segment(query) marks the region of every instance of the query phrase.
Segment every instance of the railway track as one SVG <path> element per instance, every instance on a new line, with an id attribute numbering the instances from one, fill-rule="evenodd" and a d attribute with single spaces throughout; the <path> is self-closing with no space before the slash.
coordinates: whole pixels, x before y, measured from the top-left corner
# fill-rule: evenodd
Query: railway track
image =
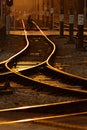
<path id="1" fill-rule="evenodd" d="M 61 120 L 65 118 L 71 119 L 70 118 L 74 119 L 72 118 L 75 116 L 85 116 L 86 118 L 87 112 L 86 113 L 87 108 L 82 106 L 85 105 L 87 103 L 87 99 L 83 99 L 83 100 L 74 101 L 70 102 L 57 103 L 51 104 L 38 105 L 34 106 L 29 106 L 17 108 L 12 108 L 8 109 L 0 110 L 0 125 L 12 124 L 16 123 L 29 122 L 36 122 L 41 123 L 41 120 L 43 124 L 45 124 L 47 120 L 47 124 L 48 123 L 50 119 L 51 120 L 55 121 L 54 126 L 59 127 L 59 126 L 69 129 L 67 128 L 77 129 L 75 128 L 80 129 L 81 129 L 85 130 L 87 127 L 85 126 L 81 126 L 81 123 L 79 126 L 74 124 L 74 125 L 68 121 L 69 124 L 64 124 L 64 121 Z M 8 115 L 12 114 L 11 115 L 11 116 Z M 60 119 L 61 123 L 59 121 Z M 52 123 L 51 124 L 52 126 Z"/>
<path id="2" fill-rule="evenodd" d="M 9 63 L 9 60 L 6 64 L 7 67 L 9 71 L 16 74 L 15 80 L 19 81 L 24 84 L 25 81 L 26 85 L 29 84 L 30 80 L 32 83 L 33 84 L 35 84 L 35 86 L 40 85 L 39 89 L 45 88 L 40 86 L 45 86 L 48 88 L 50 88 L 51 85 L 51 88 L 59 89 L 67 91 L 70 91 L 70 94 L 74 92 L 75 93 L 76 91 L 76 95 L 78 93 L 82 94 L 81 93 L 87 94 L 87 90 L 82 88 L 86 85 L 86 81 L 87 81 L 85 78 L 80 78 L 79 76 L 75 76 L 64 72 L 54 68 L 51 64 L 51 62 L 54 62 L 49 60 L 52 58 L 53 58 L 56 48 L 55 44 L 49 39 L 46 36 L 40 29 L 37 25 L 36 26 L 41 32 L 48 42 L 50 42 L 51 46 L 50 51 L 53 45 L 53 49 L 45 60 L 44 58 L 43 61 L 37 65 L 35 65 L 32 67 L 30 67 L 22 71 L 20 71 L 20 67 L 21 69 L 26 63 L 26 62 L 19 61 L 16 66 L 15 69 L 11 66 L 12 62 L 10 61 Z M 66 86 L 62 87 L 64 85 L 62 84 L 61 85 L 61 81 L 59 86 L 58 79 L 60 80 L 62 77 L 62 81 L 63 83 L 63 79 L 65 83 L 66 82 L 68 78 L 68 82 Z M 75 90 L 74 86 L 77 81 L 77 84 L 75 85 L 80 85 L 77 90 L 76 88 Z M 45 83 L 47 82 L 49 81 L 49 83 Z M 29 62 L 27 63 L 28 65 L 29 63 Z M 17 79 L 21 78 L 20 79 L 20 80 Z M 49 48 L 48 46 L 48 48 L 47 51 Z M 14 66 L 14 61 L 13 64 Z M 24 62 L 25 64 L 23 64 Z M 19 67 L 19 71 L 18 69 Z M 50 86 L 48 87 L 47 86 Z M 52 90 L 53 92 L 53 89 Z"/>
<path id="3" fill-rule="evenodd" d="M 31 84 L 32 86 L 40 91 L 46 90 L 44 91 L 50 91 L 51 89 L 51 93 L 53 93 L 60 94 L 58 93 L 73 95 L 79 97 L 85 98 L 87 97 L 87 93 L 86 88 L 87 80 L 84 78 L 79 77 L 74 75 L 69 74 L 56 69 L 51 65 L 55 52 L 56 48 L 54 43 L 48 39 L 45 35 L 36 24 L 37 23 L 34 23 L 36 27 L 40 30 L 44 37 L 47 39 L 51 46 L 47 57 L 39 62 L 37 64 L 37 62 L 30 66 L 28 61 L 28 66 L 27 63 L 23 58 L 21 62 L 19 55 L 21 56 L 21 52 L 22 53 L 26 52 L 26 49 L 29 49 L 29 42 L 27 36 L 27 34 L 24 23 L 23 24 L 25 35 L 25 37 L 27 44 L 23 50 L 18 53 L 7 60 L 5 64 L 6 68 L 10 71 L 9 72 L 7 71 L 3 73 L 3 71 L 0 75 L 1 78 L 4 82 L 5 76 L 9 81 L 10 79 L 14 81 L 24 85 L 28 85 Z M 50 104 L 46 104 L 39 106 L 34 106 L 22 108 L 13 108 L 6 110 L 1 110 L 0 113 L 2 115 L 2 119 L 5 114 L 7 117 L 7 119 L 6 121 L 1 119 L 1 124 L 11 123 L 31 121 L 38 120 L 55 118 L 65 116 L 70 116 L 70 114 L 78 115 L 82 115 L 82 113 L 85 115 L 87 115 L 86 110 L 87 110 L 87 106 L 83 108 L 85 105 L 87 101 L 87 99 L 81 99 L 81 100 L 69 102 L 60 103 Z M 12 113 L 12 112 L 16 113 L 15 112 L 21 113 L 21 111 L 25 113 L 26 109 L 30 115 L 30 113 L 37 113 L 36 117 L 35 119 L 35 114 L 33 118 L 31 117 L 25 117 L 27 116 L 26 114 L 23 120 L 21 116 L 19 120 L 19 115 L 15 118 L 12 120 L 12 118 L 8 121 L 10 117 L 8 117 L 8 115 Z M 69 81 L 70 82 L 63 86 L 62 82 L 58 83 L 58 80 L 62 81 L 61 80 L 61 79 L 65 79 L 64 80 L 63 84 L 67 78 Z M 76 83 L 77 86 L 77 84 L 79 85 L 79 89 L 77 89 L 73 88 Z M 41 113 L 40 117 L 37 117 L 39 112 L 42 112 Z M 48 113 L 48 116 L 44 116 L 45 114 L 47 115 Z M 28 67 L 23 67 L 26 65 Z M 22 65 L 22 70 L 20 69 Z M 41 78 L 36 78 L 36 77 L 40 77 Z M 9 114 L 6 115 L 6 112 L 7 113 Z M 43 81 L 40 80 L 43 79 Z M 70 108 L 74 107 L 73 108 L 73 109 Z M 66 111 L 70 110 L 69 111 L 69 112 Z M 15 65 L 13 64 L 16 63 Z M 27 118 L 29 119 L 24 119 Z M 52 49 L 53 47 L 53 51 Z M 53 86 L 52 84 L 53 82 Z M 71 86 L 70 84 L 71 82 Z M 24 62 L 26 63 L 23 63 Z"/>

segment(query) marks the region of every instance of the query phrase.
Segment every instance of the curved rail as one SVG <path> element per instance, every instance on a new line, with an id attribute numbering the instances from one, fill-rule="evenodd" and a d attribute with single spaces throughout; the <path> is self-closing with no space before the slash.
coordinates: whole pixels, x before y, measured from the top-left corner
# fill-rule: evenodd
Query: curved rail
<path id="1" fill-rule="evenodd" d="M 63 73 L 61 74 L 65 76 L 68 75 L 70 79 L 73 75 L 71 74 L 67 74 L 67 73 L 54 68 L 52 65 L 51 66 L 49 62 L 53 55 L 54 55 L 56 48 L 55 44 L 47 37 L 39 27 L 35 22 L 33 22 L 35 25 L 40 31 L 45 38 L 50 42 L 53 47 L 53 49 L 51 53 L 45 61 L 39 64 L 32 67 L 33 68 L 46 64 L 47 64 L 47 67 L 51 70 L 49 71 L 54 70 L 52 72 L 52 74 L 56 72 L 53 72 L 54 71 L 56 71 L 57 72 L 56 74 L 57 76 L 59 71 L 60 72 Z M 9 59 L 7 63 L 6 61 L 6 66 L 12 73 L 16 73 L 17 75 L 21 76 L 26 79 L 31 80 L 33 79 L 29 78 L 26 76 L 20 73 L 16 72 L 8 67 L 8 64 L 11 59 Z M 87 92 L 83 90 L 79 91 L 81 90 L 71 89 L 75 92 L 76 91 L 81 92 L 86 94 Z M 27 37 L 27 33 L 25 29 L 24 23 L 22 20 L 23 24 L 23 25 L 25 33 L 26 41 L 28 40 Z M 58 87 L 62 89 L 64 89 L 62 87 Z M 69 88 L 65 88 L 67 90 L 69 90 Z M 74 77 L 75 78 L 76 78 L 76 76 Z M 75 79 L 75 81 L 76 80 L 78 79 Z M 12 56 L 12 58 L 13 58 L 13 57 Z M 28 70 L 28 69 L 27 68 L 27 70 Z M 63 78 L 64 78 L 64 77 L 63 76 Z M 72 79 L 71 78 L 71 80 L 72 80 Z M 37 83 L 38 83 L 38 82 L 37 81 Z M 49 73 L 50 73 L 50 72 L 49 72 Z"/>
<path id="2" fill-rule="evenodd" d="M 11 121 L 6 121 L 7 122 L 3 121 L 3 123 L 1 120 L 0 124 L 5 124 L 18 123 L 23 122 L 36 121 L 44 119 L 44 120 L 46 119 L 50 119 L 62 117 L 77 115 L 82 115 L 80 114 L 86 115 L 87 113 L 87 108 L 85 107 L 83 108 L 87 102 L 87 99 L 82 99 L 84 100 L 76 101 L 68 102 L 62 103 L 64 102 L 57 104 L 58 103 L 52 104 L 46 104 L 38 106 L 24 107 L 26 108 L 21 107 L 23 108 L 15 108 L 4 110 L 0 110 L 0 114 L 3 116 L 4 111 L 6 115 L 7 112 L 8 114 L 8 115 L 13 113 L 10 112 L 17 111 L 15 112 L 20 111 L 26 112 L 25 111 L 27 110 L 29 114 L 29 110 L 31 113 L 31 111 L 36 113 L 37 111 L 37 115 L 40 111 L 42 115 L 42 113 L 45 112 L 43 113 L 47 115 L 45 116 L 43 115 L 40 116 L 42 117 L 30 118 L 30 120 L 28 116 L 28 119 L 27 116 L 26 117 L 27 119 L 23 119 L 18 115 L 18 120 L 13 119 L 13 122 L 11 118 Z M 46 67 L 50 66 L 50 68 L 54 68 L 49 64 L 49 61 L 55 52 L 56 47 L 55 47 L 54 43 L 49 40 L 48 41 L 52 43 L 54 49 L 53 50 L 50 56 L 42 63 L 41 64 L 41 65 L 46 63 L 48 66 Z M 8 59 L 8 61 L 6 62 L 6 66 L 10 71 L 10 68 L 8 66 L 9 61 L 11 60 L 18 55 L 27 48 L 26 46 L 23 50 L 14 56 Z M 26 40 L 28 43 L 27 39 L 28 41 L 27 36 L 27 32 L 26 32 L 24 24 L 23 24 L 26 37 Z M 71 108 L 72 108 L 74 109 L 70 111 L 70 113 L 67 111 L 71 109 Z M 25 78 L 27 78 L 27 76 L 22 76 Z M 48 111 L 49 113 L 49 114 L 47 117 Z M 48 39 L 47 37 L 46 35 L 46 39 Z M 13 71 L 11 70 L 11 72 L 15 72 Z M 18 74 L 17 72 L 14 73 Z M 79 106 L 78 108 L 76 107 Z M 62 107 L 62 111 L 61 109 Z M 10 113 L 8 113 L 9 111 Z M 6 120 L 6 118 L 4 119 Z"/>
<path id="3" fill-rule="evenodd" d="M 29 41 L 27 36 L 27 32 L 25 26 L 23 19 L 22 21 L 23 27 L 26 41 L 27 43 L 26 47 L 19 52 L 15 55 L 11 57 L 6 61 L 5 65 L 8 70 L 13 73 L 17 73 L 15 72 L 8 67 L 8 63 L 14 58 L 23 52 L 27 49 L 28 46 L 29 48 Z M 46 61 L 44 61 L 40 63 L 37 65 L 31 67 L 34 68 L 38 66 L 40 66 L 46 63 Z"/>
<path id="4" fill-rule="evenodd" d="M 87 78 L 85 78 L 71 74 L 58 69 L 53 67 L 50 63 L 49 63 L 56 50 L 56 46 L 55 45 L 43 32 L 35 22 L 33 20 L 33 23 L 38 29 L 45 38 L 50 42 L 53 47 L 53 50 L 47 59 L 43 62 L 38 65 L 37 65 L 33 67 L 37 67 L 38 66 L 46 63 L 47 64 L 47 68 L 54 71 L 58 73 L 58 72 L 62 75 L 66 77 L 66 80 L 68 77 L 68 79 L 72 78 L 73 81 L 74 79 L 74 81 L 79 83 L 80 81 L 81 85 L 83 84 L 87 84 Z M 14 56 L 13 56 L 7 60 L 6 64 L 6 68 L 10 70 L 11 71 L 9 67 L 7 65 L 9 61 L 21 53 L 25 50 L 26 50 L 26 49 L 29 44 L 29 42 L 27 36 L 27 32 L 23 21 L 22 19 L 23 29 L 24 27 L 25 36 L 27 43 L 26 47 Z"/>
<path id="5" fill-rule="evenodd" d="M 26 50 L 29 46 L 29 42 L 27 37 L 27 33 L 25 29 L 25 26 L 23 20 L 22 21 L 22 22 L 24 30 L 26 42 L 26 46 L 20 51 L 6 60 L 2 62 L 0 62 L 0 65 L 6 64 L 13 59 L 18 56 Z M 13 72 L 9 71 L 6 71 L 8 72 L 4 72 L 1 74 L 0 75 L 7 75 Z M 9 70 L 7 66 L 5 65 L 7 69 L 8 70 Z"/>
<path id="6" fill-rule="evenodd" d="M 53 50 L 45 62 L 50 66 L 49 61 L 50 59 L 54 54 L 56 50 L 56 47 L 54 43 L 46 36 L 37 24 L 33 21 L 33 24 L 38 28 L 36 29 L 40 29 L 39 30 L 44 37 L 52 44 L 53 48 Z"/>
<path id="7" fill-rule="evenodd" d="M 70 79 L 75 82 L 78 84 L 84 85 L 83 84 L 86 86 L 87 84 L 87 78 L 85 78 L 71 74 L 58 69 L 53 67 L 50 63 L 49 63 L 51 59 L 53 54 L 54 54 L 56 48 L 54 43 L 47 37 L 39 27 L 35 22 L 33 22 L 35 25 L 39 30 L 42 34 L 42 36 L 43 34 L 45 38 L 53 45 L 54 49 L 50 56 L 47 58 L 46 62 L 48 69 L 53 70 L 57 73 L 56 74 L 59 72 L 61 76 L 67 77 L 66 78 L 67 81 L 69 79 L 70 81 Z M 71 79 L 71 78 L 72 78 L 73 79 Z"/>
<path id="8" fill-rule="evenodd" d="M 6 64 L 14 58 L 16 57 L 26 50 L 29 46 L 29 42 L 27 37 L 27 33 L 25 29 L 25 26 L 23 20 L 22 21 L 22 22 L 24 30 L 26 42 L 27 43 L 25 47 L 20 51 L 11 57 L 6 61 Z M 7 68 L 9 69 L 8 66 Z"/>

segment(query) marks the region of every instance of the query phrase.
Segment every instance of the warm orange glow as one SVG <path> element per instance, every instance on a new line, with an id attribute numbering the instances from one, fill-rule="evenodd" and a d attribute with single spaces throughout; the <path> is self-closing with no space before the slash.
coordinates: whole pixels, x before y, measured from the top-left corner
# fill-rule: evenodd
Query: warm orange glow
<path id="1" fill-rule="evenodd" d="M 30 0 L 14 0 L 14 6 L 16 9 L 20 9 L 21 11 L 21 9 L 25 10 L 30 8 L 33 2 L 33 0 L 32 1 Z"/>

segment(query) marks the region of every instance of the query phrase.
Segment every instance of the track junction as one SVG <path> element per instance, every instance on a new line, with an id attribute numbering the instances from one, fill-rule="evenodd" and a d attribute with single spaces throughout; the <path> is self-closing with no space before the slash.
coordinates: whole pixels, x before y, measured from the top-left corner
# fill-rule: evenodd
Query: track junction
<path id="1" fill-rule="evenodd" d="M 26 45 L 22 50 L 11 57 L 2 63 L 0 64 L 1 68 L 0 78 L 3 83 L 1 84 L 5 84 L 5 82 L 9 84 L 10 80 L 14 80 L 13 81 L 18 83 L 19 84 L 25 85 L 27 86 L 31 84 L 32 88 L 32 89 L 36 89 L 39 91 L 43 91 L 58 95 L 60 93 L 67 95 L 71 95 L 74 96 L 79 97 L 79 99 L 74 101 L 70 101 L 60 103 L 48 104 L 39 105 L 28 107 L 15 108 L 5 109 L 0 111 L 0 115 L 3 117 L 5 117 L 5 119 L 0 121 L 0 124 L 12 123 L 33 121 L 45 119 L 49 119 L 61 117 L 68 117 L 78 115 L 87 115 L 87 109 L 85 105 L 87 102 L 87 93 L 86 89 L 87 83 L 87 79 L 67 73 L 57 69 L 52 66 L 54 57 L 55 57 L 56 53 L 56 47 L 54 43 L 48 38 L 38 26 L 34 21 L 33 23 L 36 27 L 41 32 L 42 36 L 43 37 L 34 37 L 33 39 L 35 43 L 36 40 L 36 45 L 38 41 L 42 39 L 42 43 L 44 41 L 45 44 L 47 48 L 46 53 L 47 51 L 47 55 L 44 55 L 44 56 L 37 52 L 37 49 L 35 53 L 34 51 L 33 53 L 32 48 L 29 42 L 26 29 L 23 21 L 22 20 L 25 35 Z M 33 62 L 33 64 L 25 58 L 26 52 L 29 58 L 30 53 L 31 54 L 36 54 L 36 56 L 39 55 L 39 59 L 38 62 Z M 26 110 L 28 114 L 28 112 L 31 113 L 35 113 L 36 117 L 28 117 L 28 115 L 25 115 L 25 117 L 20 117 L 19 115 L 21 113 L 25 113 Z M 15 113 L 20 113 L 18 114 L 17 114 L 16 118 L 7 116 L 9 115 Z M 56 83 L 58 83 L 58 80 L 66 84 L 67 85 L 62 86 L 61 84 L 60 86 Z M 38 81 L 36 77 L 42 77 L 43 80 L 41 82 L 40 78 Z M 73 88 L 74 85 L 78 85 L 79 86 L 78 89 Z M 40 117 L 37 116 L 40 114 Z M 6 116 L 7 118 L 7 120 L 6 121 Z M 39 50 L 40 51 L 41 47 Z M 71 127 L 72 129 L 72 124 Z M 29 55 L 28 53 L 29 51 Z M 35 55 L 34 56 L 35 59 Z"/>

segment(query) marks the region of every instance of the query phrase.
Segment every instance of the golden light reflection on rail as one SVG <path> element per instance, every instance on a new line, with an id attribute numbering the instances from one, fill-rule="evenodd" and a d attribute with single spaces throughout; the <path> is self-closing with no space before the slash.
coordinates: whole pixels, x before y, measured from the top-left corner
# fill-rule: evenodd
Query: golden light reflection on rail
<path id="1" fill-rule="evenodd" d="M 37 122 L 38 120 L 38 124 L 40 120 L 45 120 L 57 118 L 61 118 L 73 116 L 77 116 L 81 115 L 79 116 L 83 115 L 87 115 L 87 112 L 82 112 L 80 113 L 67 114 L 63 115 L 51 116 L 45 117 L 35 118 L 27 119 L 23 119 L 19 120 L 11 121 L 0 122 L 0 125 L 11 124 L 19 123 L 32 122 Z M 58 121 L 57 126 L 68 128 L 80 129 L 79 130 L 81 129 L 82 130 L 84 129 L 85 130 L 87 130 L 87 127 L 83 126 L 75 125 L 73 125 L 66 123 L 67 124 L 59 122 Z"/>

